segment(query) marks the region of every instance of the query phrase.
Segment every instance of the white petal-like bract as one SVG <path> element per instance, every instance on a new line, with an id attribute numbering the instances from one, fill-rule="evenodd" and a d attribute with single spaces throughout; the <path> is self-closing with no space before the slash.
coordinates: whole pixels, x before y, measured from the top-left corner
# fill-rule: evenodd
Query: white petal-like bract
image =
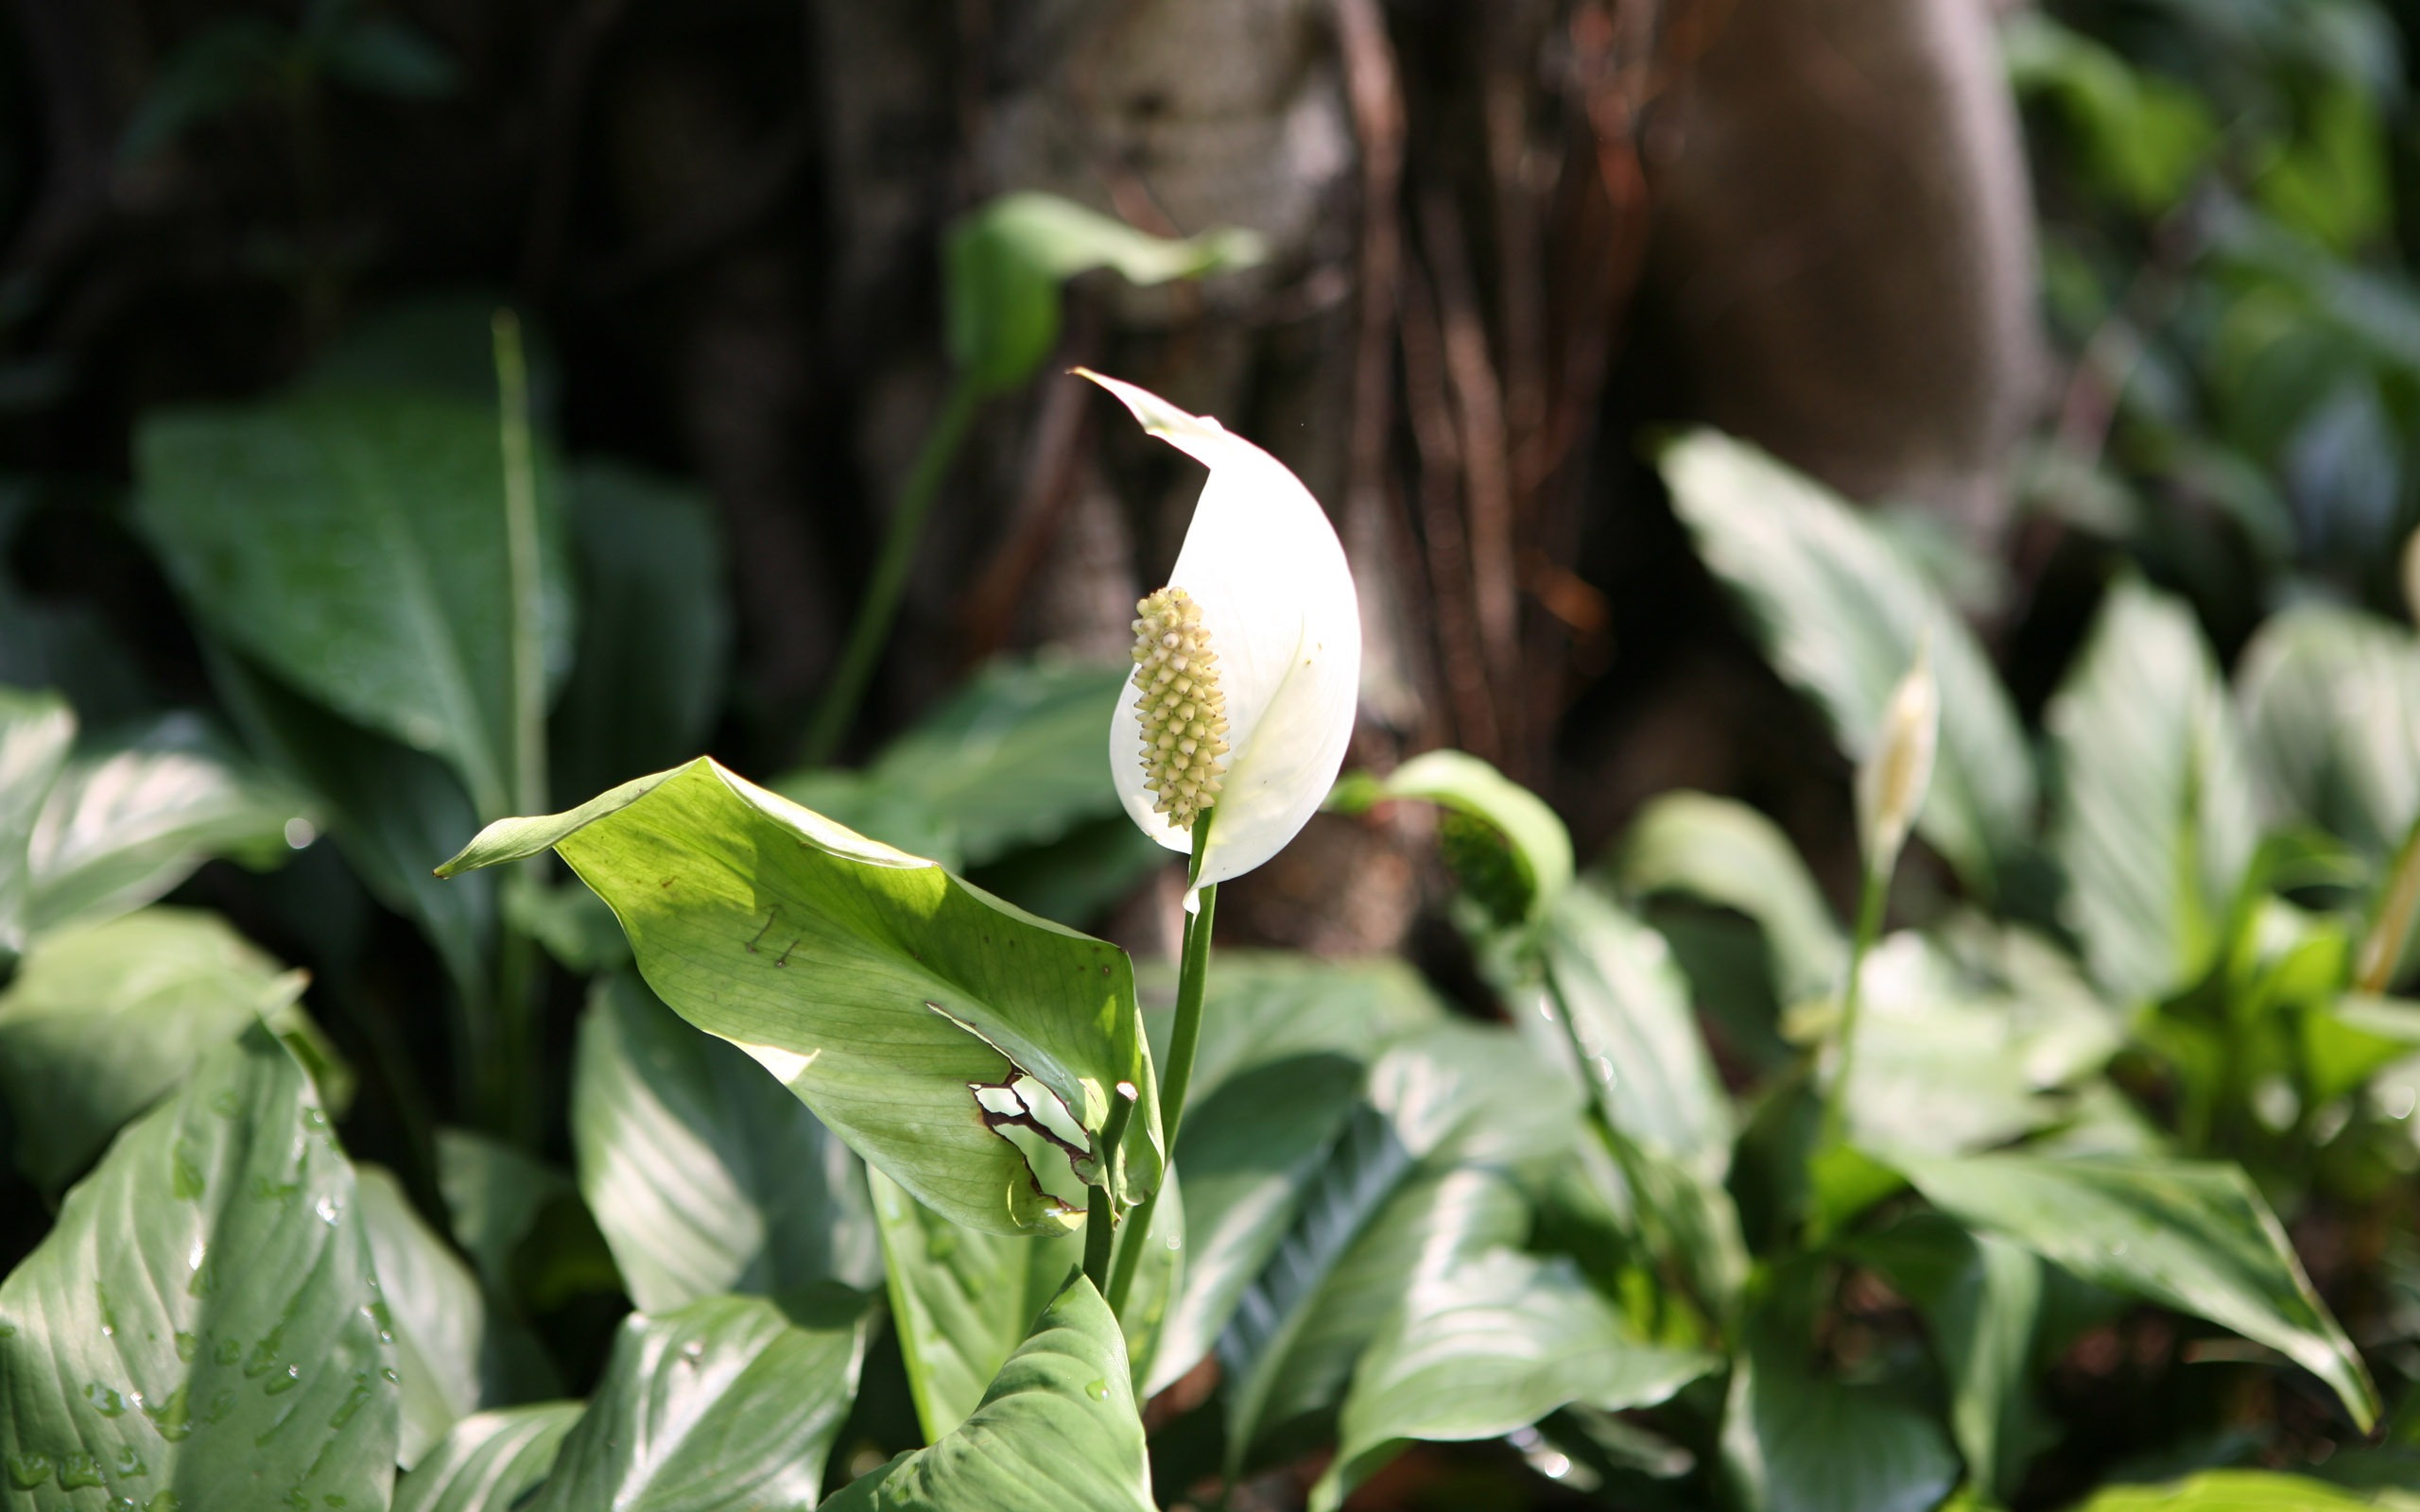
<path id="1" fill-rule="evenodd" d="M 1360 625 L 1356 591 L 1340 542 L 1323 509 L 1289 470 L 1259 447 L 1225 430 L 1216 420 L 1188 414 L 1134 385 L 1077 369 L 1121 400 L 1149 433 L 1169 442 L 1211 470 L 1168 582 L 1199 603 L 1215 656 L 1230 747 L 1194 885 L 1208 886 L 1259 867 L 1291 840 L 1325 799 L 1340 770 L 1353 728 L 1359 681 Z M 1136 688 L 1130 681 L 1113 717 L 1109 740 L 1112 769 L 1124 807 L 1147 834 L 1175 851 L 1191 852 L 1191 834 L 1154 810 L 1155 795 L 1146 789 Z"/>

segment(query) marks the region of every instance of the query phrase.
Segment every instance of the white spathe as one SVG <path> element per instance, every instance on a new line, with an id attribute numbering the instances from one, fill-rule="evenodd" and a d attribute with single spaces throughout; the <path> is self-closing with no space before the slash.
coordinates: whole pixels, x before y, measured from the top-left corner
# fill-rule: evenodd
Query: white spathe
<path id="1" fill-rule="evenodd" d="M 1230 748 L 1204 852 L 1192 874 L 1196 889 L 1243 874 L 1270 859 L 1301 830 L 1333 787 L 1353 729 L 1359 681 L 1361 633 L 1356 589 L 1340 539 L 1320 505 L 1288 469 L 1257 446 L 1227 431 L 1214 419 L 1190 415 L 1134 385 L 1076 369 L 1120 399 L 1147 430 L 1211 469 L 1167 587 L 1182 589 L 1201 606 L 1224 701 Z M 1192 835 L 1154 811 L 1155 796 L 1145 789 L 1135 689 L 1130 681 L 1122 693 L 1108 732 L 1111 767 L 1122 803 L 1143 832 L 1170 850 L 1190 854 Z"/>

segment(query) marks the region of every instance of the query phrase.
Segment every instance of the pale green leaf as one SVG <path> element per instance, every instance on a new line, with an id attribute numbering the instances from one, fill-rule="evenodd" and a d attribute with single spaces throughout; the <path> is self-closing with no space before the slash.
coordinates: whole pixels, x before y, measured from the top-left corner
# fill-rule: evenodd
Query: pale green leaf
<path id="1" fill-rule="evenodd" d="M 396 1466 L 397 1394 L 369 1242 L 356 1208 L 355 1180 L 301 1068 L 269 1032 L 257 1027 L 209 1056 L 176 1094 L 125 1132 L 92 1176 L 69 1193 L 56 1228 L 0 1288 L 0 1456 L 25 1512 L 83 1512 L 117 1498 L 154 1507 L 262 1507 L 295 1499 L 368 1507 L 386 1505 Z"/>
<path id="2" fill-rule="evenodd" d="M 13 960 L 25 946 L 25 913 L 32 888 L 27 848 L 44 801 L 72 747 L 76 730 L 75 715 L 57 694 L 34 693 L 0 685 L 0 966 Z"/>
<path id="3" fill-rule="evenodd" d="M 2390 854 L 2420 809 L 2420 767 L 2409 756 L 2420 744 L 2420 645 L 2405 627 L 2343 610 L 2306 606 L 2289 609 L 2264 621 L 2243 651 L 2237 679 L 2237 697 L 2259 784 L 2274 819 L 2315 822 L 2373 856 Z"/>
<path id="4" fill-rule="evenodd" d="M 474 1415 L 458 1421 L 442 1441 L 397 1483 L 393 1512 L 510 1512 L 550 1473 L 564 1437 L 582 1413 L 582 1403 L 564 1401 L 509 1408 Z"/>
<path id="5" fill-rule="evenodd" d="M 1634 898 L 1673 893 L 1741 913 L 1761 929 L 1771 956 L 1777 1000 L 1785 1005 L 1828 996 L 1838 990 L 1846 942 L 1822 894 L 1793 846 L 1771 819 L 1735 799 L 1680 791 L 1654 798 L 1633 822 L 1623 840 L 1616 869 L 1622 889 Z"/>
<path id="6" fill-rule="evenodd" d="M 357 1170 L 357 1197 L 393 1341 L 401 1407 L 399 1462 L 408 1469 L 425 1456 L 453 1427 L 478 1407 L 486 1310 L 476 1278 L 442 1237 L 424 1224 L 392 1174 L 373 1165 Z"/>
<path id="7" fill-rule="evenodd" d="M 1158 1185 L 1163 1165 L 1157 1103 L 1124 953 L 1009 907 L 934 866 L 870 840 L 703 760 L 633 782 L 564 815 L 493 823 L 445 868 L 451 873 L 554 848 L 616 910 L 650 988 L 686 1020 L 751 1053 L 857 1152 L 946 1218 L 993 1232 L 1052 1231 L 1073 1227 L 1099 1162 L 1096 1147 L 1119 1082 L 1141 1090 L 1119 1161 L 1118 1196 L 1135 1202 Z"/>

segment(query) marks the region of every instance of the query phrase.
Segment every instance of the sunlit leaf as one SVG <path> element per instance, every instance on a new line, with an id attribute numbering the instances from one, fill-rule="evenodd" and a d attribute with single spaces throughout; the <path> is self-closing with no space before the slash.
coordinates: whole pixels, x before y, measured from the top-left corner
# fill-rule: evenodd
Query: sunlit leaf
<path id="1" fill-rule="evenodd" d="M 1657 1349 L 1636 1340 L 1612 1306 L 1590 1288 L 1566 1259 L 1546 1262 L 1500 1248 L 1416 1280 L 1394 1319 L 1372 1343 L 1356 1372 L 1340 1416 L 1338 1455 L 1312 1496 L 1314 1508 L 1332 1508 L 1409 1440 L 1461 1441 L 1497 1436 L 1534 1422 L 1555 1409 L 1579 1401 L 1608 1411 L 1652 1405 L 1716 1366 L 1715 1357 L 1693 1351 Z"/>
<path id="2" fill-rule="evenodd" d="M 2371 1512 L 2380 1506 L 2396 1507 L 2411 1505 L 2410 1499 L 2370 1497 L 2354 1494 L 2307 1477 L 2253 1470 L 2214 1470 L 2164 1486 L 2113 1486 L 2078 1505 L 2074 1512 Z"/>
<path id="3" fill-rule="evenodd" d="M 1617 871 L 1624 891 L 1634 896 L 1677 894 L 1743 914 L 1760 928 L 1772 956 L 1777 1000 L 1785 1005 L 1829 995 L 1837 990 L 1846 942 L 1823 896 L 1794 848 L 1772 819 L 1736 800 L 1685 791 L 1658 796 L 1640 814 L 1623 838 Z"/>
<path id="4" fill-rule="evenodd" d="M 2084 650 L 2045 715 L 2057 755 L 2050 846 L 2068 874 L 2064 911 L 2101 985 L 2124 998 L 2158 997 L 2187 983 L 2205 969 L 2221 937 L 2235 893 L 2257 839 L 2257 815 L 2232 706 L 2189 608 L 2131 579 L 2113 587 Z"/>
<path id="5" fill-rule="evenodd" d="M 1752 447 L 1711 431 L 1697 431 L 1668 447 L 1662 464 L 1674 504 L 1708 565 L 1738 594 L 1775 670 L 1822 707 L 1844 753 L 1862 761 L 1876 736 L 1891 692 L 1928 638 L 1941 700 L 1940 745 L 1931 791 L 1918 831 L 1971 885 L 1989 897 L 2027 846 L 2037 792 L 2029 748 L 2007 695 L 1972 632 L 1872 526 L 1831 492 Z"/>
<path id="6" fill-rule="evenodd" d="M 116 1129 L 177 1084 L 209 1053 L 241 1036 L 265 1015 L 284 1016 L 304 989 L 304 974 L 285 971 L 215 915 L 155 907 L 104 922 L 67 928 L 38 939 L 0 1001 L 0 1081 L 16 1125 L 19 1166 L 39 1185 L 53 1192 L 86 1167 Z"/>
<path id="7" fill-rule="evenodd" d="M 49 1512 L 102 1506 L 113 1497 L 154 1507 L 268 1506 L 297 1498 L 372 1508 L 386 1503 L 396 1466 L 397 1403 L 386 1319 L 353 1176 L 300 1067 L 268 1031 L 257 1027 L 209 1056 L 176 1094 L 125 1132 L 92 1177 L 69 1193 L 56 1228 L 0 1288 L 0 1452 L 21 1506 Z"/>
<path id="8" fill-rule="evenodd" d="M 12 961 L 25 946 L 25 913 L 32 888 L 27 847 L 44 801 L 69 752 L 76 731 L 75 716 L 59 696 L 0 686 L 0 965 Z"/>
<path id="9" fill-rule="evenodd" d="M 477 1414 L 458 1421 L 441 1443 L 397 1483 L 393 1512 L 510 1512 L 551 1471 L 563 1439 L 582 1412 L 582 1403 L 565 1401 L 510 1408 Z"/>
<path id="10" fill-rule="evenodd" d="M 2379 1402 L 2364 1365 L 2312 1288 L 2274 1215 L 2240 1169 L 2229 1164 L 2113 1159 L 2053 1160 L 2011 1153 L 1938 1159 L 1898 1154 L 1892 1160 L 1933 1205 L 1974 1228 L 2006 1237 L 2094 1284 L 2197 1314 L 2278 1350 L 2328 1383 L 2364 1432 L 2377 1416 Z"/>
<path id="11" fill-rule="evenodd" d="M 1571 881 L 1575 865 L 1569 833 L 1549 805 L 1482 760 L 1458 750 L 1433 750 L 1410 759 L 1382 780 L 1353 773 L 1340 782 L 1328 806 L 1343 812 L 1357 812 L 1379 800 L 1414 799 L 1435 802 L 1449 813 L 1484 825 L 1504 850 L 1511 868 L 1502 917 L 1535 917 L 1552 904 Z M 1458 866 L 1466 888 L 1475 885 L 1468 867 Z M 1448 860 L 1456 859 L 1452 844 L 1448 844 Z"/>
<path id="12" fill-rule="evenodd" d="M 394 1341 L 401 1411 L 399 1463 L 410 1469 L 478 1405 L 485 1308 L 476 1279 L 441 1236 L 423 1222 L 393 1175 L 373 1165 L 357 1170 L 357 1198 Z"/>
<path id="13" fill-rule="evenodd" d="M 823 1512 L 957 1512 L 978 1507 L 990 1512 L 1154 1512 L 1149 1458 L 1117 1323 L 1089 1280 L 1079 1276 L 1044 1310 L 1028 1338 L 1013 1351 L 968 1418 L 931 1447 L 906 1454 L 856 1481 L 823 1504 Z"/>
<path id="14" fill-rule="evenodd" d="M 890 1297 L 908 1382 L 927 1440 L 938 1439 L 964 1421 L 1044 1309 L 1082 1264 L 1082 1235 L 995 1235 L 960 1228 L 920 1205 L 878 1172 L 872 1177 L 875 1211 L 880 1220 Z M 1153 1211 L 1153 1231 L 1136 1271 L 1124 1329 L 1129 1359 L 1146 1366 L 1183 1256 L 1184 1214 L 1181 1193 L 1172 1186 Z M 1120 1241 L 1133 1240 L 1121 1225 Z"/>
<path id="15" fill-rule="evenodd" d="M 785 1293 L 819 1280 L 836 1280 L 863 1290 L 879 1279 L 877 1241 L 859 1162 L 792 1094 L 745 1054 L 683 1022 L 631 975 L 619 973 L 597 983 L 581 1021 L 573 1075 L 571 1121 L 580 1187 L 639 1309 L 657 1314 L 720 1293 Z"/>
<path id="16" fill-rule="evenodd" d="M 946 1218 L 993 1232 L 1054 1231 L 1072 1227 L 1098 1162 L 1097 1145 L 1119 1082 L 1141 1091 L 1119 1160 L 1118 1195 L 1133 1202 L 1157 1186 L 1163 1163 L 1155 1091 L 1124 953 L 1008 907 L 930 864 L 876 844 L 703 760 L 625 785 L 569 814 L 491 824 L 446 869 L 451 872 L 555 849 L 620 916 L 648 986 L 691 1022 L 740 1046 L 779 1077 L 854 1149 Z"/>
<path id="17" fill-rule="evenodd" d="M 2314 821 L 2375 857 L 2390 853 L 2420 809 L 2420 768 L 2408 754 L 2420 745 L 2420 644 L 2405 627 L 2345 610 L 2312 606 L 2289 609 L 2265 621 L 2243 650 L 2236 692 L 2260 786 L 2275 818 Z"/>
<path id="18" fill-rule="evenodd" d="M 854 1402 L 866 1345 L 869 1299 L 845 1288 L 827 1287 L 784 1299 L 715 1297 L 656 1317 L 635 1314 L 623 1324 L 596 1394 L 562 1441 L 553 1471 L 527 1504 L 528 1512 L 742 1512 L 814 1505 L 820 1492 L 826 1456 Z"/>

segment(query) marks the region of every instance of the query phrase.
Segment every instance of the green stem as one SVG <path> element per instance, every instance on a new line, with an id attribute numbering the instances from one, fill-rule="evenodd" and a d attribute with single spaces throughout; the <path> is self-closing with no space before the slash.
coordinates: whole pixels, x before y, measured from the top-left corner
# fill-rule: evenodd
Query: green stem
<path id="1" fill-rule="evenodd" d="M 1163 1068 L 1159 1099 L 1165 1146 L 1171 1170 L 1199 1040 L 1217 896 L 1217 885 L 1199 888 L 1197 911 L 1187 917 L 1184 932 L 1177 1002 L 1167 1067 Z M 1160 1187 L 1136 1207 L 1130 1219 L 1130 1237 L 1118 1252 L 1115 1272 L 1106 1297 L 1114 1313 L 1122 1314 L 1147 1245 L 1158 1198 L 1167 1184 L 1165 1176 Z M 1210 816 L 1206 813 L 1197 822 L 1193 838 L 1196 869 L 1206 843 Z"/>
<path id="2" fill-rule="evenodd" d="M 1119 1149 L 1137 1096 L 1132 1083 L 1119 1082 L 1103 1127 L 1098 1163 L 1100 1181 L 1088 1189 L 1087 1222 L 1083 1266 L 1084 1274 L 1104 1296 L 1111 1284 L 1110 1271 L 1115 1231 L 1115 1206 L 1113 1190 Z"/>
<path id="3" fill-rule="evenodd" d="M 536 482 L 526 354 L 518 318 L 510 309 L 499 309 L 491 322 L 498 390 L 510 607 L 510 654 L 513 727 L 510 807 L 524 816 L 546 813 L 546 746 L 543 584 Z M 496 1003 L 496 1054 L 485 1098 L 488 1123 L 499 1132 L 527 1143 L 536 1137 L 534 1078 L 537 1049 L 537 994 L 542 965 L 533 941 L 508 922 L 499 940 Z M 532 857 L 506 885 L 543 886 L 544 860 Z"/>
<path id="4" fill-rule="evenodd" d="M 1836 1032 L 1837 1057 L 1824 1104 L 1821 1148 L 1838 1143 L 1846 1132 L 1846 1099 L 1860 998 L 1861 963 L 1879 935 L 1888 898 L 1890 872 L 1883 868 L 1869 868 L 1866 872 L 1841 993 L 1841 1010 Z"/>
<path id="5" fill-rule="evenodd" d="M 961 374 L 955 382 L 932 428 L 928 431 L 896 505 L 885 541 L 868 582 L 834 678 L 817 707 L 804 753 L 807 765 L 827 765 L 838 756 L 890 635 L 925 521 L 967 430 L 980 396 L 976 386 Z"/>
<path id="6" fill-rule="evenodd" d="M 2389 878 L 2357 957 L 2356 985 L 2361 992 L 2375 994 L 2384 991 L 2390 984 L 2411 931 L 2415 912 L 2420 910 L 2420 819 L 2415 819 L 2398 849 Z"/>

